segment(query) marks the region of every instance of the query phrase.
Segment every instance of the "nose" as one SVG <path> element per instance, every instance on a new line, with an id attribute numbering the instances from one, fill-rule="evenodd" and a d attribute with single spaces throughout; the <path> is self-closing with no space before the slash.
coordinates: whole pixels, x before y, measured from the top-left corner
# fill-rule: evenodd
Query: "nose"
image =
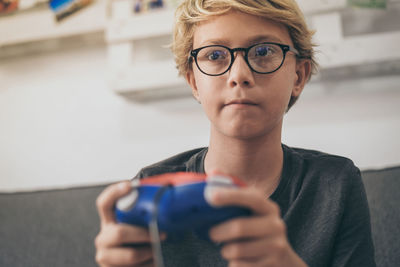
<path id="1" fill-rule="evenodd" d="M 234 56 L 233 63 L 229 71 L 229 77 L 228 81 L 229 85 L 233 88 L 239 86 L 245 88 L 249 88 L 253 86 L 254 86 L 254 78 L 252 70 L 251 70 L 246 61 L 244 57 L 244 51 L 236 51 Z"/>

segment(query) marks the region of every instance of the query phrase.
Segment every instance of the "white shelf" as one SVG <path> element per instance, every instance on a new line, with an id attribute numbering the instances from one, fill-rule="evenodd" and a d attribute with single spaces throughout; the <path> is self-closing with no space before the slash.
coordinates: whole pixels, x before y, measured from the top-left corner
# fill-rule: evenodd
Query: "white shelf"
<path id="1" fill-rule="evenodd" d="M 168 87 L 178 87 L 185 86 L 185 82 L 183 78 L 178 76 L 178 72 L 176 69 L 173 60 L 168 61 L 152 62 L 147 64 L 133 65 L 127 68 L 115 69 L 111 71 L 110 78 L 110 82 L 115 92 L 122 93 L 127 93 L 135 91 L 143 91 L 156 89 L 160 89 Z"/>
<path id="2" fill-rule="evenodd" d="M 174 10 L 165 9 L 167 10 L 156 10 L 145 14 L 133 15 L 130 17 L 118 19 L 111 19 L 107 25 L 106 32 L 106 40 L 111 43 L 118 42 L 131 41 L 166 35 L 171 35 L 173 27 Z"/>
<path id="3" fill-rule="evenodd" d="M 321 68 L 332 68 L 344 66 L 351 66 L 362 65 L 377 62 L 400 60 L 400 51 L 398 47 L 400 43 L 400 31 L 398 32 L 380 33 L 374 34 L 351 37 L 344 38 L 344 39 L 335 43 L 329 43 L 323 44 L 317 49 L 321 51 L 318 55 L 317 61 L 321 64 Z"/>
<path id="4" fill-rule="evenodd" d="M 0 18 L 0 46 L 50 39 L 74 35 L 84 34 L 104 31 L 106 23 L 106 0 L 96 0 L 95 2 L 72 15 L 59 23 L 55 21 L 54 15 L 50 9 L 42 9 L 23 12 L 13 15 L 5 16 Z"/>
<path id="5" fill-rule="evenodd" d="M 347 0 L 297 0 L 297 2 L 299 6 L 305 15 L 319 14 L 328 12 L 337 11 L 346 8 L 347 4 Z"/>
<path id="6" fill-rule="evenodd" d="M 156 38 L 171 35 L 173 29 L 174 9 L 165 9 L 155 10 L 142 14 L 137 14 L 126 12 L 126 10 L 132 10 L 131 2 L 124 0 L 119 0 L 112 3 L 111 10 L 111 16 L 107 23 L 105 35 L 109 47 L 108 51 L 110 72 L 109 77 L 109 81 L 111 86 L 114 91 L 121 94 L 134 93 L 137 95 L 153 95 L 156 97 L 160 95 L 176 94 L 176 92 L 183 92 L 182 87 L 188 90 L 183 78 L 178 76 L 178 73 L 171 55 L 170 59 L 161 61 L 144 59 L 142 55 L 151 54 L 154 48 L 145 47 L 141 47 L 139 58 L 137 54 L 132 54 L 136 41 L 142 41 L 151 42 L 150 38 Z M 169 49 L 159 47 L 159 54 L 162 48 L 169 54 Z"/>

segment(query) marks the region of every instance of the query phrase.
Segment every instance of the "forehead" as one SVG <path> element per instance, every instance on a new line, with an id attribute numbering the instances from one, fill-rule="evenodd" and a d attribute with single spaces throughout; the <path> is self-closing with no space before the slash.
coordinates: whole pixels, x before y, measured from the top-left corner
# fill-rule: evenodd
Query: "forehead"
<path id="1" fill-rule="evenodd" d="M 193 38 L 193 44 L 194 48 L 212 44 L 219 44 L 231 47 L 242 46 L 247 46 L 259 42 L 275 42 L 292 45 L 292 42 L 287 28 L 282 24 L 258 16 L 252 15 L 237 11 L 231 11 L 225 14 L 216 16 L 200 23 L 196 26 Z"/>

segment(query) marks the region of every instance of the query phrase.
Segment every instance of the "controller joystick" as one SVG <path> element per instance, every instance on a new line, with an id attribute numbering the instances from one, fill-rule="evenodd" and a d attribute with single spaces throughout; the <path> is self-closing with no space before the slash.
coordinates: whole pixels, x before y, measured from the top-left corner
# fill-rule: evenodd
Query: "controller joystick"
<path id="1" fill-rule="evenodd" d="M 232 188 L 245 186 L 244 183 L 236 178 L 222 175 L 216 175 L 208 176 L 204 174 L 185 172 L 178 173 L 169 173 L 146 178 L 139 180 L 135 179 L 132 183 L 132 191 L 127 195 L 117 201 L 115 213 L 117 222 L 130 224 L 144 227 L 148 227 L 153 220 L 157 220 L 158 228 L 162 231 L 169 233 L 177 233 L 192 230 L 196 231 L 202 235 L 208 232 L 209 227 L 235 217 L 250 215 L 250 210 L 240 207 L 228 206 L 220 207 L 216 207 L 211 204 L 210 199 L 213 190 L 223 187 L 228 187 Z"/>

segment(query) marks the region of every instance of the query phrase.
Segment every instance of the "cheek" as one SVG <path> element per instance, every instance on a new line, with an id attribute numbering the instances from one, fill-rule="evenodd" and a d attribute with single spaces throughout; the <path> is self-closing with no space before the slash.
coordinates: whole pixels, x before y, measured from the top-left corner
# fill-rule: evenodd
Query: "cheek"
<path id="1" fill-rule="evenodd" d="M 282 71 L 278 71 L 274 73 L 270 74 L 266 74 L 265 76 L 259 76 L 259 80 L 256 81 L 257 84 L 263 88 L 265 95 L 269 98 L 284 98 L 291 95 L 291 93 L 294 87 L 294 80 L 293 73 L 289 72 L 282 68 Z"/>
<path id="2" fill-rule="evenodd" d="M 198 71 L 197 71 L 193 74 L 195 74 L 196 84 L 197 90 L 201 101 L 208 101 L 211 99 L 216 99 L 219 94 L 222 90 L 223 86 L 223 82 L 221 78 L 222 77 L 217 76 L 217 77 L 208 76 Z"/>
<path id="3" fill-rule="evenodd" d="M 281 95 L 281 97 L 283 97 L 289 100 L 295 87 L 297 76 L 295 68 L 291 65 L 284 68 L 283 67 L 282 72 L 278 73 L 277 73 L 276 77 L 280 82 L 280 88 L 279 92 Z"/>
<path id="4" fill-rule="evenodd" d="M 263 81 L 262 81 L 264 85 L 261 89 L 263 90 L 262 97 L 265 102 L 265 108 L 267 113 L 273 116 L 278 116 L 280 114 L 284 114 L 286 111 L 290 101 L 292 93 L 292 89 L 294 88 L 293 83 L 292 75 L 284 72 L 280 73 L 275 73 L 274 77 L 272 75 Z"/>

